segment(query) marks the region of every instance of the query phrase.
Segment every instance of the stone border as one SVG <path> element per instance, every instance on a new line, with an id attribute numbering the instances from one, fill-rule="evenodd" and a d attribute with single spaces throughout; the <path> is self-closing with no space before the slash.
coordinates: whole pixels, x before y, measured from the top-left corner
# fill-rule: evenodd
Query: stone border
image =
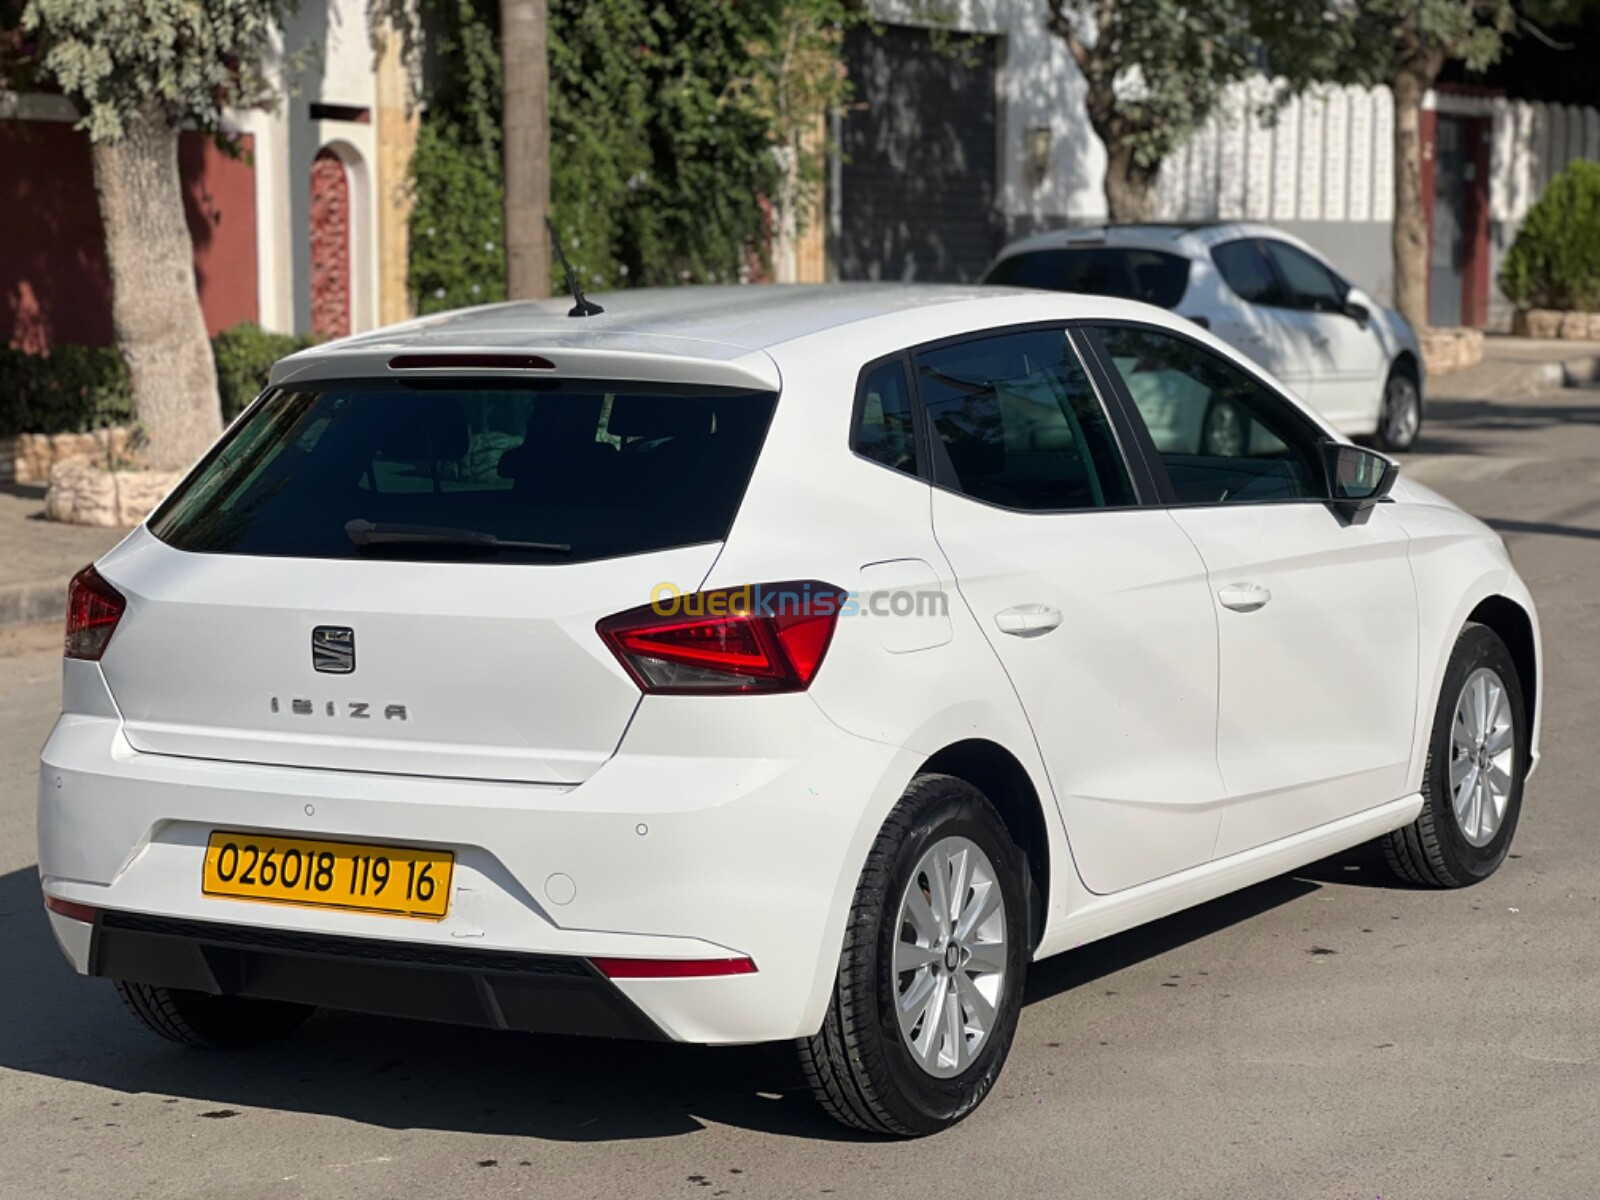
<path id="1" fill-rule="evenodd" d="M 1425 371 L 1429 378 L 1478 364 L 1484 357 L 1484 335 L 1481 330 L 1469 328 L 1437 328 L 1423 331 L 1419 336 Z"/>
<path id="2" fill-rule="evenodd" d="M 0 627 L 48 622 L 63 622 L 65 617 L 67 593 L 70 577 L 52 581 L 35 581 L 13 585 L 0 586 Z"/>
<path id="3" fill-rule="evenodd" d="M 1600 341 L 1600 313 L 1537 309 L 1519 309 L 1513 314 L 1512 333 L 1517 336 L 1548 340 Z"/>

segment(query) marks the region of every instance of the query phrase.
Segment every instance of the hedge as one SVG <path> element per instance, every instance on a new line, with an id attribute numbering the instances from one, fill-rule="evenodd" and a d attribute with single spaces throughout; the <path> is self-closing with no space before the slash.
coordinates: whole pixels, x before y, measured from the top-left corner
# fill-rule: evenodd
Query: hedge
<path id="1" fill-rule="evenodd" d="M 0 438 L 25 433 L 81 432 L 133 420 L 128 371 L 117 348 L 59 345 L 43 356 L 0 347 Z M 225 330 L 212 340 L 224 422 L 230 420 L 261 391 L 273 362 L 310 344 L 312 339 L 269 333 L 249 321 Z"/>
<path id="2" fill-rule="evenodd" d="M 1532 206 L 1502 266 L 1499 278 L 1503 292 L 1516 307 L 1600 312 L 1600 163 L 1577 159 L 1548 183 L 1541 198 Z"/>

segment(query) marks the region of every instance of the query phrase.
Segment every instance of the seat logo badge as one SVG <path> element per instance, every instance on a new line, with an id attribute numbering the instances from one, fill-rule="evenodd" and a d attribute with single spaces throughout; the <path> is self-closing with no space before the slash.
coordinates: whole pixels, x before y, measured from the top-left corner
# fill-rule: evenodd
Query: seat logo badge
<path id="1" fill-rule="evenodd" d="M 313 667 L 317 672 L 335 674 L 350 674 L 355 668 L 354 630 L 348 627 L 318 626 L 313 629 L 311 637 Z"/>

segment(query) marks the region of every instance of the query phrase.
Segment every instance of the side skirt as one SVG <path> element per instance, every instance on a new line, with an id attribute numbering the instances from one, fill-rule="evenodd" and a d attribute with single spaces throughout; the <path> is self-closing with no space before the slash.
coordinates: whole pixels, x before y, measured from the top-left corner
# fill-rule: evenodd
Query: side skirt
<path id="1" fill-rule="evenodd" d="M 1274 877 L 1372 839 L 1414 821 L 1424 805 L 1421 794 L 1413 794 L 1339 820 L 1107 896 L 1095 896 L 1050 930 L 1035 952 L 1035 961 L 1183 910 Z"/>

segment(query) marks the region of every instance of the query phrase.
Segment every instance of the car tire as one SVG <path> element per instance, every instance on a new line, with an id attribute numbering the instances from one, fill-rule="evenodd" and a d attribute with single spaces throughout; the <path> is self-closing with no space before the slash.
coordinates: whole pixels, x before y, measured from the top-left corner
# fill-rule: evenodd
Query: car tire
<path id="1" fill-rule="evenodd" d="M 905 1137 L 927 1136 L 959 1122 L 985 1098 L 999 1076 L 1016 1030 L 1030 945 L 1028 865 L 992 805 L 976 787 L 949 775 L 925 774 L 914 779 L 878 834 L 861 875 L 850 912 L 829 1009 L 820 1032 L 797 1043 L 802 1069 L 821 1107 L 844 1124 L 870 1132 Z M 948 867 L 943 877 L 969 880 L 945 909 L 955 920 L 938 921 L 938 863 Z M 932 936 L 935 927 L 945 930 L 943 942 Z"/>
<path id="2" fill-rule="evenodd" d="M 286 1002 L 227 996 L 214 996 L 201 992 L 117 980 L 114 987 L 126 1006 L 146 1028 L 166 1039 L 188 1046 L 217 1049 L 238 1049 L 264 1044 L 281 1038 L 300 1026 L 315 1010 L 312 1006 Z"/>
<path id="3" fill-rule="evenodd" d="M 1488 878 L 1504 861 L 1518 822 L 1528 759 L 1529 734 L 1521 682 L 1510 654 L 1500 637 L 1485 626 L 1469 622 L 1459 636 L 1446 670 L 1432 727 L 1422 789 L 1425 806 L 1415 822 L 1380 839 L 1386 861 L 1395 874 L 1405 881 L 1430 887 L 1463 887 Z M 1473 706 L 1478 706 L 1489 715 L 1474 722 Z"/>
<path id="4" fill-rule="evenodd" d="M 1422 426 L 1423 410 L 1420 391 L 1415 380 L 1403 370 L 1396 369 L 1391 372 L 1386 382 L 1382 409 L 1374 441 L 1379 450 L 1394 453 L 1407 452 L 1414 446 Z"/>

